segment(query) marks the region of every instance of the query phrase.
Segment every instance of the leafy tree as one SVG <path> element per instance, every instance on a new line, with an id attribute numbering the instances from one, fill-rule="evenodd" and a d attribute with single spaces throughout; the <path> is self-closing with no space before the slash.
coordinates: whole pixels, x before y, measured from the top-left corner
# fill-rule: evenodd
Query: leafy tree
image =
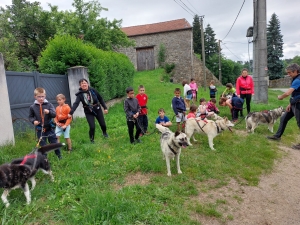
<path id="1" fill-rule="evenodd" d="M 283 57 L 283 35 L 281 35 L 280 25 L 280 21 L 275 13 L 273 13 L 267 27 L 267 55 L 268 71 L 270 80 L 277 79 L 282 77 L 283 63 L 281 59 L 279 59 Z"/>
<path id="2" fill-rule="evenodd" d="M 7 11 L 9 14 L 8 21 L 5 25 L 4 29 L 6 33 L 11 33 L 15 39 L 19 44 L 19 49 L 18 58 L 27 58 L 35 63 L 36 63 L 39 55 L 42 50 L 46 45 L 49 38 L 54 36 L 56 31 L 53 25 L 51 15 L 49 12 L 43 10 L 40 6 L 40 2 L 35 2 L 31 3 L 27 1 L 23 0 L 12 0 L 12 5 L 8 6 L 6 10 L 2 8 L 1 11 L 3 12 Z"/>
<path id="3" fill-rule="evenodd" d="M 163 67 L 165 62 L 166 56 L 166 49 L 164 44 L 162 43 L 160 43 L 158 55 L 158 61 L 159 67 Z"/>
<path id="4" fill-rule="evenodd" d="M 203 53 L 202 52 L 201 39 L 201 33 L 200 20 L 198 15 L 196 15 L 194 16 L 193 27 L 193 43 L 194 53 L 199 54 Z"/>

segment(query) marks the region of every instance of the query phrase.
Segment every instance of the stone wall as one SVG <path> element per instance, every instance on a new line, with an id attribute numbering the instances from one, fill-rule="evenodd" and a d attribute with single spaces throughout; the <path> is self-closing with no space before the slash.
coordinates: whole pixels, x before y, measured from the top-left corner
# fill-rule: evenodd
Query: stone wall
<path id="1" fill-rule="evenodd" d="M 282 78 L 274 80 L 269 80 L 269 88 L 277 88 L 290 87 L 291 83 L 291 78 L 287 75 L 283 78 Z"/>
<path id="2" fill-rule="evenodd" d="M 117 51 L 126 54 L 137 69 L 136 48 L 154 46 L 155 68 L 159 67 L 157 59 L 158 59 L 159 48 L 161 43 L 165 44 L 166 52 L 166 63 L 175 63 L 175 68 L 173 72 L 173 82 L 178 83 L 182 82 L 183 78 L 190 82 L 190 79 L 194 77 L 198 84 L 204 85 L 204 79 L 202 63 L 193 53 L 192 34 L 192 28 L 184 30 L 152 34 L 128 37 L 136 42 L 136 46 L 128 48 L 122 48 Z M 216 81 L 216 85 L 220 85 L 220 83 L 216 77 L 206 68 L 206 83 L 208 86 L 212 79 Z"/>

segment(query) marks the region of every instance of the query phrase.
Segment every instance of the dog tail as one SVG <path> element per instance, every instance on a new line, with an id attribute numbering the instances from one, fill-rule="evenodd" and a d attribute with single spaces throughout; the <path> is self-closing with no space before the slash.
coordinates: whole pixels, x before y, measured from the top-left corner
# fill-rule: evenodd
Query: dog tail
<path id="1" fill-rule="evenodd" d="M 167 132 L 165 131 L 169 131 L 169 128 L 163 126 L 159 124 L 156 124 L 156 128 L 162 133 Z"/>
<path id="2" fill-rule="evenodd" d="M 38 149 L 38 152 L 42 153 L 43 154 L 44 154 L 50 151 L 61 147 L 65 145 L 64 143 L 54 143 L 50 144 L 43 146 Z"/>

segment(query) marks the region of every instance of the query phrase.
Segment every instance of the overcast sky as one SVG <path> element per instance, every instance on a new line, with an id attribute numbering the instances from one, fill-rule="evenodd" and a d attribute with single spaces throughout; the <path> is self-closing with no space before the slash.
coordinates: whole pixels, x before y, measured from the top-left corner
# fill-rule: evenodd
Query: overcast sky
<path id="1" fill-rule="evenodd" d="M 222 52 L 226 57 L 235 61 L 247 61 L 252 58 L 253 44 L 248 44 L 248 40 L 245 35 L 248 27 L 253 26 L 253 0 L 246 0 L 242 8 L 243 0 L 98 0 L 103 7 L 108 9 L 108 11 L 103 11 L 100 17 L 106 17 L 110 20 L 117 19 L 123 19 L 122 25 L 123 27 L 147 24 L 155 23 L 184 18 L 192 25 L 193 21 L 193 14 L 204 15 L 204 28 L 209 23 L 216 35 L 216 39 L 222 40 Z M 267 0 L 267 25 L 272 14 L 276 13 L 280 22 L 284 45 L 284 58 L 292 58 L 297 55 L 300 55 L 300 15 L 299 11 L 300 7 L 300 0 Z M 47 3 L 51 2 L 52 5 L 57 5 L 60 10 L 70 10 L 74 11 L 72 4 L 73 0 L 40 0 L 42 8 L 48 11 Z M 11 5 L 12 0 L 1 0 L 0 6 Z M 227 35 L 238 14 L 241 8 L 241 11 L 233 27 L 228 35 Z"/>

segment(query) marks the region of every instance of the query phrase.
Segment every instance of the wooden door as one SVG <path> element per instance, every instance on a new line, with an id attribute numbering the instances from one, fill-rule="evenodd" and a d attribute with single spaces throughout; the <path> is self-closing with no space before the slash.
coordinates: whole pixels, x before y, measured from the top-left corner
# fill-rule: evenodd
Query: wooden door
<path id="1" fill-rule="evenodd" d="M 155 69 L 154 52 L 154 48 L 152 47 L 148 47 L 150 48 L 144 48 L 136 49 L 137 59 L 137 70 L 140 71 L 147 70 L 151 70 Z"/>

